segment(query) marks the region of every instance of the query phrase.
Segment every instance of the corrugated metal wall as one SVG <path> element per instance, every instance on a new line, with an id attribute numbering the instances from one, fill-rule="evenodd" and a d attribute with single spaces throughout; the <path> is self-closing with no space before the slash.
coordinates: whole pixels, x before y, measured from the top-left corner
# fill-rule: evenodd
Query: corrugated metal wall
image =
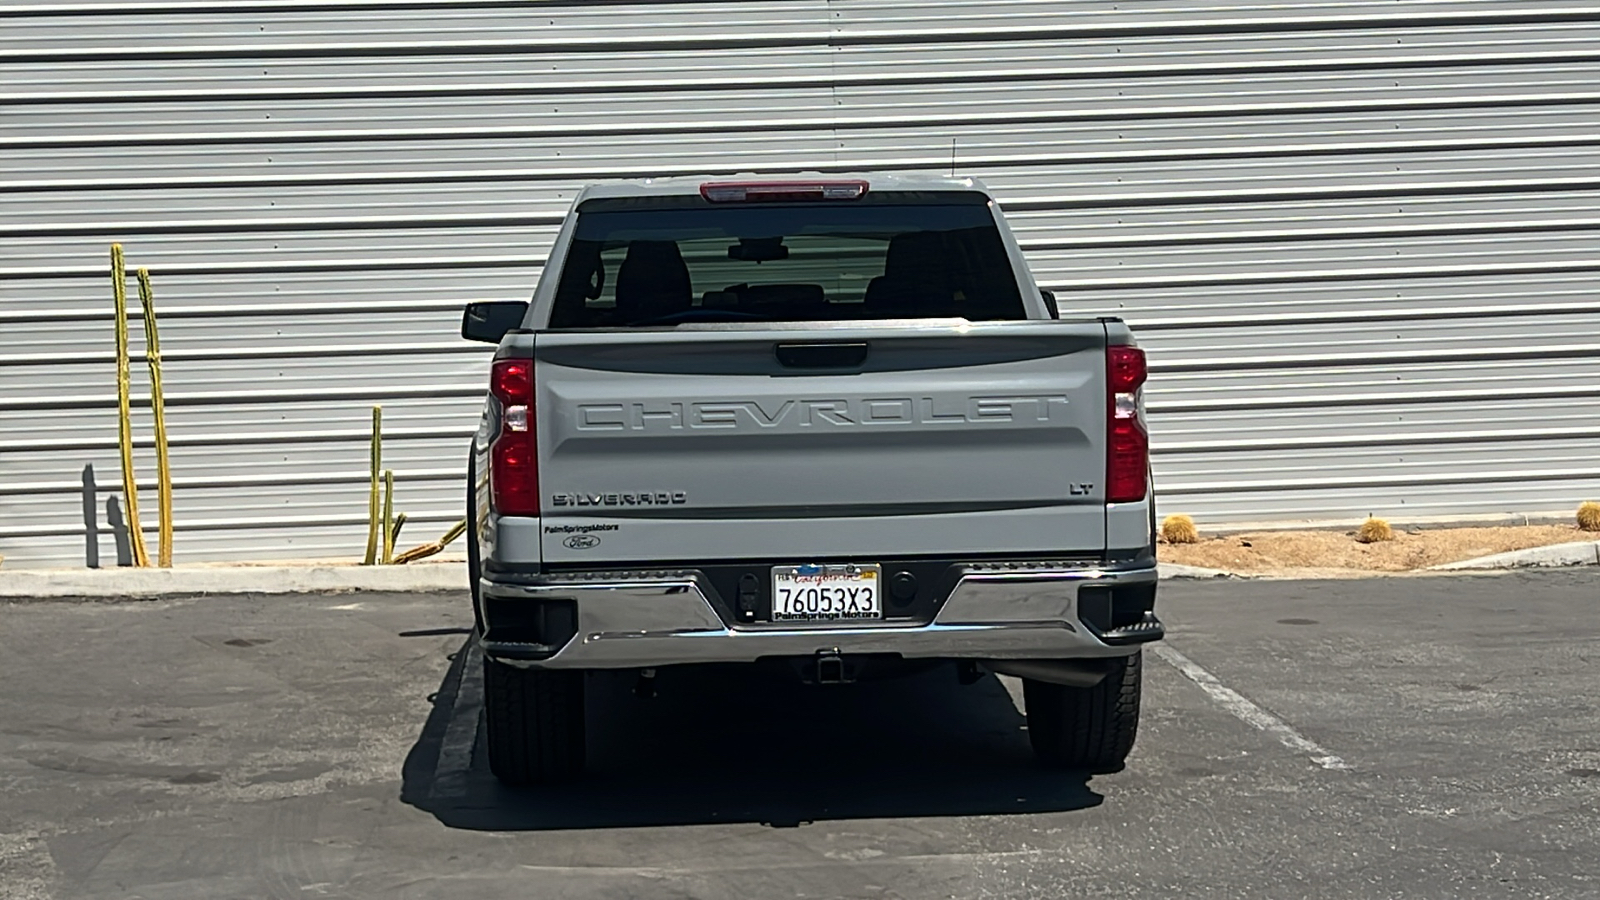
<path id="1" fill-rule="evenodd" d="M 454 336 L 463 302 L 526 297 L 574 188 L 591 179 L 702 172 L 946 168 L 983 177 L 1000 193 L 1040 278 L 1069 309 L 1125 315 L 1154 354 L 1153 406 L 1164 507 L 1212 521 L 1564 511 L 1600 486 L 1600 4 L 1570 0 L 1353 0 L 1272 4 L 1242 0 L 783 0 L 768 2 L 551 3 L 425 0 L 104 0 L 0 5 L 0 551 L 12 565 L 81 563 L 80 469 L 93 462 L 102 486 L 117 485 L 114 365 L 106 246 L 115 239 L 155 275 L 163 333 L 181 560 L 358 555 L 364 546 L 367 409 L 381 402 L 410 539 L 430 538 L 461 514 L 461 466 L 485 377 L 485 351 Z M 146 439 L 140 473 L 154 478 Z"/>

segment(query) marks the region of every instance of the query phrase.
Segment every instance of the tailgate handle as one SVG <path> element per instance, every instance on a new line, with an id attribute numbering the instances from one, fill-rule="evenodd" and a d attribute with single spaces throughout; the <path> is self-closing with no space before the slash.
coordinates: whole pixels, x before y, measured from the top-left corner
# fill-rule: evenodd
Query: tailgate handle
<path id="1" fill-rule="evenodd" d="M 775 345 L 776 357 L 781 365 L 788 368 L 820 369 L 825 368 L 853 368 L 862 364 L 867 357 L 869 346 L 867 342 L 791 343 Z"/>

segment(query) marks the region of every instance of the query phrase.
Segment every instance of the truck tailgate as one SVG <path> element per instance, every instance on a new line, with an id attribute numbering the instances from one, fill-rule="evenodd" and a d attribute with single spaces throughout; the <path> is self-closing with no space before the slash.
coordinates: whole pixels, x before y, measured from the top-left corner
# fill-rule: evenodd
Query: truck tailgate
<path id="1" fill-rule="evenodd" d="M 681 326 L 675 329 L 546 332 L 535 335 L 535 418 L 540 459 L 542 556 L 546 563 L 644 563 L 749 559 L 871 559 L 920 555 L 1047 554 L 1099 551 L 1105 547 L 1105 328 L 1101 322 L 1016 321 L 985 323 L 925 321 L 834 326 Z"/>

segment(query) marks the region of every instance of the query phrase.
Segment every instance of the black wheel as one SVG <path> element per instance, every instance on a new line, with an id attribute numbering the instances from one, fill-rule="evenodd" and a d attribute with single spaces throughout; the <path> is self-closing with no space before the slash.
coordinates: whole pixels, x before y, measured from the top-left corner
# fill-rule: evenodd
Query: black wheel
<path id="1" fill-rule="evenodd" d="M 1142 653 L 1136 652 L 1130 656 L 1109 660 L 1109 671 L 1100 683 L 1091 687 L 1073 687 L 1024 679 L 1024 697 L 1030 741 L 1037 757 L 1047 765 L 1105 773 L 1121 770 L 1136 738 L 1140 708 Z"/>
<path id="2" fill-rule="evenodd" d="M 501 782 L 514 786 L 565 781 L 576 777 L 584 767 L 585 749 L 584 681 L 582 671 L 524 670 L 485 659 L 484 663 L 486 723 L 486 742 L 491 771 Z"/>

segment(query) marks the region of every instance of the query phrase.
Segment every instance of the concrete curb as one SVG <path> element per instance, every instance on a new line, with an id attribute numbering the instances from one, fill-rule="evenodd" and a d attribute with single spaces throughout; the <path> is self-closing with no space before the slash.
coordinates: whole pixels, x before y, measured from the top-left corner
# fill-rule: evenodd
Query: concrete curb
<path id="1" fill-rule="evenodd" d="M 0 602 L 31 600 L 147 600 L 214 595 L 377 592 L 390 593 L 424 593 L 465 591 L 468 584 L 464 562 L 424 562 L 403 566 L 306 565 L 298 566 L 200 566 L 166 569 L 104 568 L 100 569 L 0 570 Z M 1424 571 L 1496 570 L 1600 565 L 1600 541 L 1545 546 L 1434 566 Z M 1159 563 L 1160 580 L 1250 579 L 1262 576 L 1172 563 Z"/>
<path id="2" fill-rule="evenodd" d="M 349 592 L 392 592 L 421 593 L 467 590 L 466 566 L 461 561 L 390 566 L 312 565 L 300 566 L 204 566 L 163 569 L 116 568 L 0 571 L 0 601 L 33 600 L 138 600 L 230 594 L 283 594 Z"/>
<path id="3" fill-rule="evenodd" d="M 1249 576 L 1223 570 L 1172 563 L 1158 563 L 1159 576 L 1161 580 L 1178 579 L 1248 578 Z"/>
<path id="4" fill-rule="evenodd" d="M 1592 542 L 1577 542 L 1524 549 L 1429 567 L 1428 571 L 1442 571 L 1558 567 L 1600 565 L 1600 541 Z"/>

